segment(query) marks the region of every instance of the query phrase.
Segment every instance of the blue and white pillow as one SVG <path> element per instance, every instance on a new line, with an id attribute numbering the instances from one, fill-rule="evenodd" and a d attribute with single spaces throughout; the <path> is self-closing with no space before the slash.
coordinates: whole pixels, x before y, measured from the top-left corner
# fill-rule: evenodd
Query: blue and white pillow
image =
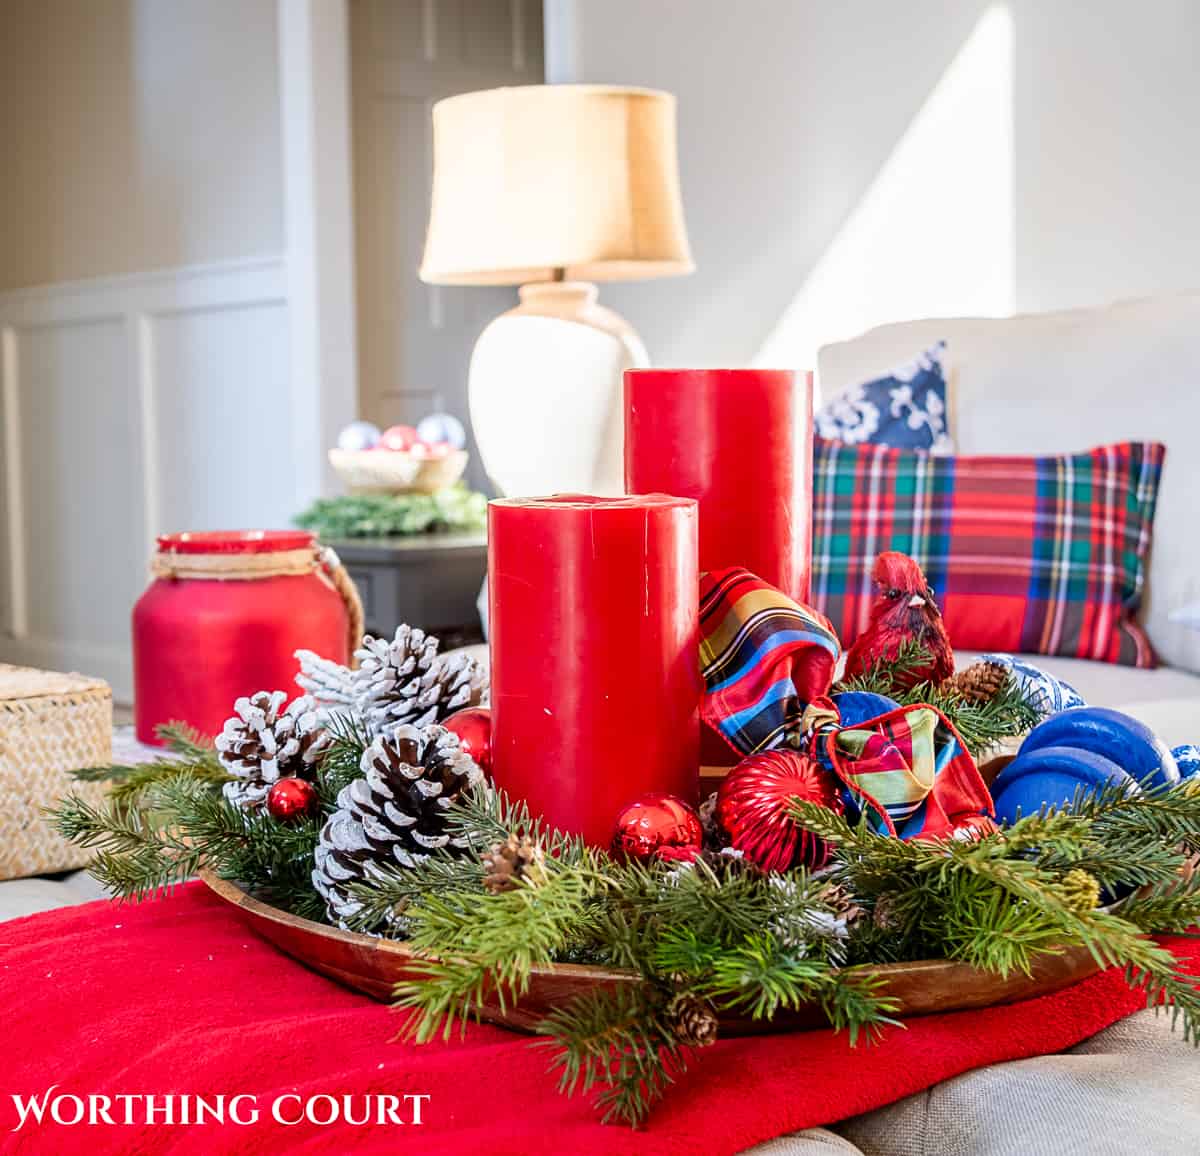
<path id="1" fill-rule="evenodd" d="M 816 434 L 822 438 L 849 445 L 866 443 L 926 451 L 936 454 L 951 454 L 954 448 L 948 427 L 947 387 L 943 364 L 946 342 L 940 341 L 913 362 L 879 378 L 849 388 L 839 397 L 825 404 L 814 416 Z"/>

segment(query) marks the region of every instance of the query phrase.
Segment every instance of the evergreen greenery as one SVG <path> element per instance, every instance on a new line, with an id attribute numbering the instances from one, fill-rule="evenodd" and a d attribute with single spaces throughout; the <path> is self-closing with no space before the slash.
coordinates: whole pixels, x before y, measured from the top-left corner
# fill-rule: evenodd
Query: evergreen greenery
<path id="1" fill-rule="evenodd" d="M 817 878 L 802 869 L 766 875 L 734 855 L 706 853 L 692 863 L 625 862 L 550 828 L 501 791 L 484 789 L 451 805 L 448 820 L 471 844 L 468 855 L 435 854 L 411 868 L 396 866 L 352 887 L 361 930 L 406 936 L 418 953 L 410 976 L 395 991 L 407 1036 L 424 1042 L 460 1030 L 495 1001 L 510 1007 L 528 992 L 535 968 L 568 961 L 614 968 L 613 981 L 557 1008 L 536 1027 L 563 1092 L 589 1095 L 604 1118 L 636 1125 L 688 1067 L 707 1038 L 694 1024 L 724 1014 L 765 1021 L 799 1007 L 816 1007 L 853 1041 L 871 1039 L 896 1022 L 875 966 L 904 959 L 949 958 L 1004 975 L 1031 971 L 1040 956 L 1077 946 L 1106 966 L 1119 966 L 1151 1005 L 1167 1004 L 1188 1040 L 1200 1041 L 1200 994 L 1151 932 L 1183 932 L 1200 920 L 1200 874 L 1187 870 L 1200 845 L 1200 791 L 1185 783 L 1128 792 L 1113 786 L 974 839 L 898 841 L 810 803 L 792 802 L 791 816 L 834 849 L 830 866 Z M 316 920 L 327 916 L 309 877 L 319 829 L 342 787 L 356 776 L 366 737 L 350 719 L 335 718 L 332 744 L 317 772 L 320 814 L 292 825 L 244 812 L 222 798 L 220 763 L 196 736 L 172 734 L 175 756 L 140 768 L 95 768 L 79 777 L 112 780 L 115 794 L 100 807 L 68 797 L 54 815 L 59 833 L 95 851 L 91 871 L 120 895 L 142 898 L 209 867 L 275 905 Z M 510 837 L 528 837 L 545 851 L 545 870 L 498 894 L 484 888 L 483 852 Z"/>
<path id="2" fill-rule="evenodd" d="M 314 531 L 323 539 L 366 538 L 414 535 L 437 531 L 469 533 L 482 531 L 486 524 L 486 497 L 460 483 L 431 494 L 360 494 L 318 499 L 294 519 L 297 526 Z"/>

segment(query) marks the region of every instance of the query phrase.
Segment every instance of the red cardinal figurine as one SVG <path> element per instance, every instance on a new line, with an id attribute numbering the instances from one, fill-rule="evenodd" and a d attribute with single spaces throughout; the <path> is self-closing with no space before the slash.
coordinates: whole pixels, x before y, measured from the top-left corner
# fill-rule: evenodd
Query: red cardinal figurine
<path id="1" fill-rule="evenodd" d="M 847 654 L 844 677 L 860 676 L 880 658 L 894 658 L 902 642 L 908 639 L 916 640 L 932 656 L 929 664 L 906 674 L 896 681 L 906 689 L 923 680 L 940 683 L 954 672 L 953 651 L 935 598 L 919 565 L 910 556 L 890 550 L 878 555 L 871 574 L 879 593 L 871 609 L 869 625 Z"/>

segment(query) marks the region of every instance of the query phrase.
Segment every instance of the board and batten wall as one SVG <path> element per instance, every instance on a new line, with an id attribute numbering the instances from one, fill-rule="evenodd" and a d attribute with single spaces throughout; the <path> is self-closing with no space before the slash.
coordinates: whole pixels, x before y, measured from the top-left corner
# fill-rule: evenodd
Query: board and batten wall
<path id="1" fill-rule="evenodd" d="M 277 0 L 41 0 L 0 7 L 0 129 L 7 157 L 0 200 L 0 660 L 90 673 L 109 679 L 119 700 L 131 698 L 129 611 L 144 584 L 155 535 L 171 530 L 287 524 L 301 489 L 290 381 L 289 300 L 284 245 Z"/>

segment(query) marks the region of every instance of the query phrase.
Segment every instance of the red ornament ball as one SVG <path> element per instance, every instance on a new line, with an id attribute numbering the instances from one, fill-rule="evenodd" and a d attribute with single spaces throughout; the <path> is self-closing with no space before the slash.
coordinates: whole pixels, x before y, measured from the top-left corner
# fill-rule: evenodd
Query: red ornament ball
<path id="1" fill-rule="evenodd" d="M 318 802 L 317 791 L 312 784 L 300 778 L 289 777 L 280 779 L 270 787 L 266 800 L 267 810 L 272 817 L 281 822 L 290 822 L 307 816 L 316 810 Z"/>
<path id="2" fill-rule="evenodd" d="M 619 857 L 644 862 L 656 859 L 691 861 L 701 852 L 703 837 L 702 825 L 697 812 L 681 798 L 667 793 L 651 793 L 639 797 L 628 804 L 618 814 L 611 845 L 612 852 Z"/>
<path id="3" fill-rule="evenodd" d="M 458 737 L 460 749 L 470 756 L 486 774 L 491 775 L 491 723 L 490 710 L 485 707 L 468 707 L 453 713 L 442 722 L 443 727 Z"/>
<path id="4" fill-rule="evenodd" d="M 825 865 L 830 855 L 825 844 L 794 821 L 788 814 L 788 804 L 793 798 L 816 803 L 841 814 L 843 805 L 835 776 L 815 760 L 792 751 L 776 750 L 749 756 L 731 770 L 718 789 L 716 819 L 736 849 L 765 871 L 783 871 L 803 865 L 815 870 Z"/>
<path id="5" fill-rule="evenodd" d="M 384 431 L 379 442 L 381 448 L 392 451 L 403 452 L 411 450 L 417 441 L 417 432 L 414 427 L 406 425 L 394 425 Z"/>

